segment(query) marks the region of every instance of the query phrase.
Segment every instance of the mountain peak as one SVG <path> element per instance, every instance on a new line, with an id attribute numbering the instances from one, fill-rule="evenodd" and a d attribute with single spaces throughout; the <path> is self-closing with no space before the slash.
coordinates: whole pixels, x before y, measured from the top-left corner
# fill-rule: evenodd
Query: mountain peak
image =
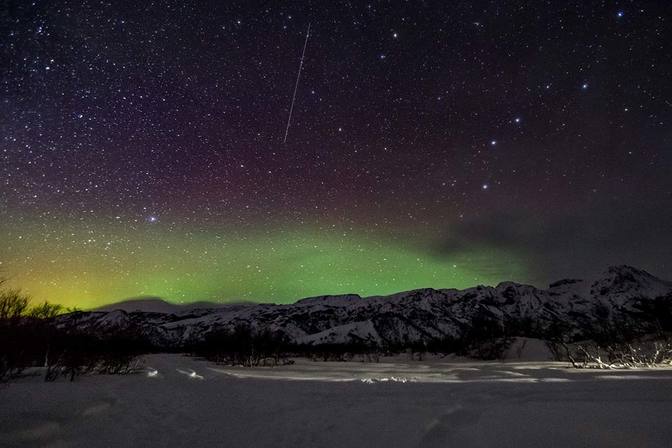
<path id="1" fill-rule="evenodd" d="M 344 294 L 342 295 L 325 295 L 321 296 L 309 297 L 302 299 L 296 302 L 297 305 L 315 305 L 319 304 L 333 306 L 344 306 L 352 303 L 361 301 L 362 297 L 356 294 Z"/>
<path id="2" fill-rule="evenodd" d="M 656 277 L 646 271 L 627 265 L 616 265 L 608 268 L 604 274 L 596 281 L 592 284 L 591 289 L 592 294 L 597 295 L 613 295 L 633 297 L 634 296 L 650 296 L 654 297 L 666 294 L 671 290 L 672 284 Z"/>
<path id="3" fill-rule="evenodd" d="M 667 283 L 644 270 L 627 265 L 615 265 L 609 267 L 603 275 L 601 279 L 609 279 L 613 282 L 620 283 L 627 283 L 638 284 L 656 282 Z"/>
<path id="4" fill-rule="evenodd" d="M 118 310 L 128 312 L 151 312 L 171 314 L 198 309 L 208 309 L 225 307 L 233 304 L 225 304 L 201 301 L 182 304 L 177 304 L 169 302 L 162 298 L 153 296 L 138 297 L 131 298 L 97 308 L 93 311 L 116 311 Z"/>
<path id="5" fill-rule="evenodd" d="M 612 265 L 607 268 L 607 273 L 611 274 L 622 275 L 639 275 L 651 277 L 654 277 L 645 270 L 639 269 L 629 265 Z"/>

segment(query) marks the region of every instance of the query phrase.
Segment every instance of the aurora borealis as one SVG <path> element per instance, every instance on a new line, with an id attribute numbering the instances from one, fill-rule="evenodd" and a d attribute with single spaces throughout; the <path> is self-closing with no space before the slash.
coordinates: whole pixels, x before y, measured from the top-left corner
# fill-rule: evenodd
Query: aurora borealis
<path id="1" fill-rule="evenodd" d="M 189 234 L 157 228 L 128 231 L 127 238 L 119 239 L 120 230 L 101 231 L 100 227 L 85 244 L 65 243 L 66 251 L 55 241 L 18 244 L 23 254 L 28 250 L 32 254 L 24 264 L 16 264 L 24 274 L 20 276 L 36 297 L 57 297 L 61 303 L 92 306 L 98 303 L 95 299 L 108 303 L 119 298 L 141 295 L 156 295 L 179 302 L 193 300 L 220 300 L 222 296 L 245 300 L 292 301 L 305 295 L 358 292 L 368 295 L 391 293 L 436 284 L 464 287 L 480 282 L 493 283 L 505 276 L 519 276 L 524 274 L 514 260 L 508 259 L 509 266 L 500 271 L 505 254 L 485 249 L 454 253 L 451 262 L 425 254 L 416 248 L 393 242 L 386 238 L 376 239 L 372 236 L 308 230 L 240 235 L 234 232 Z M 108 235 L 114 235 L 113 244 L 103 239 Z M 49 258 L 41 257 L 40 253 L 57 254 Z"/>
<path id="2" fill-rule="evenodd" d="M 672 277 L 672 82 L 672 7 L 661 2 L 540 2 L 532 4 L 498 1 L 450 2 L 196 2 L 7 2 L 1 8 L 0 268 L 12 286 L 21 287 L 35 298 L 86 308 L 141 295 L 158 296 L 174 302 L 244 300 L 282 303 L 313 295 L 341 293 L 376 295 L 423 287 L 465 287 L 511 280 L 539 285 L 562 277 L 591 275 L 611 264 L 631 263 L 664 277 Z M 312 26 L 287 144 L 282 141 L 307 24 Z"/>

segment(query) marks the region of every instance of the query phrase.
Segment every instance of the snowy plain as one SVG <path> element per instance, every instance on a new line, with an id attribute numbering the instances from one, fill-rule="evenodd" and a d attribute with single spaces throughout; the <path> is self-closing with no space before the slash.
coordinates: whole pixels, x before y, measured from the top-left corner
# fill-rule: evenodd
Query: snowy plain
<path id="1" fill-rule="evenodd" d="M 295 364 L 272 368 L 225 367 L 182 355 L 164 354 L 146 356 L 142 373 L 124 376 L 86 376 L 71 382 L 44 383 L 39 377 L 27 377 L 0 388 L 0 446 L 5 447 L 338 447 L 567 447 L 578 446 L 643 447 L 669 447 L 672 440 L 672 369 L 615 371 L 567 369 L 566 363 L 540 362 L 469 362 L 453 359 L 408 360 L 400 357 L 374 363 L 352 362 L 315 362 L 298 358 Z"/>

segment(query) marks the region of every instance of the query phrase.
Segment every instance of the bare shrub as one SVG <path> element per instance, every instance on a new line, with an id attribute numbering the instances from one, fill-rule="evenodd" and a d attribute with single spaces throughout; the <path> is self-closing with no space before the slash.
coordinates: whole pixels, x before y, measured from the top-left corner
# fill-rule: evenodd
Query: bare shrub
<path id="1" fill-rule="evenodd" d="M 26 315 L 29 304 L 29 297 L 17 289 L 0 291 L 0 320 L 5 321 L 18 319 Z"/>
<path id="2" fill-rule="evenodd" d="M 672 365 L 672 342 L 668 340 L 640 340 L 627 343 L 603 344 L 591 343 L 582 343 L 569 345 L 563 344 L 566 359 L 576 368 L 618 369 L 639 368 L 653 368 Z"/>
<path id="3" fill-rule="evenodd" d="M 31 342 L 34 334 L 26 323 L 25 315 L 28 308 L 29 298 L 18 290 L 0 291 L 0 381 L 4 382 L 20 374 L 31 362 L 31 357 L 34 347 Z"/>
<path id="4" fill-rule="evenodd" d="M 64 312 L 64 307 L 59 304 L 53 304 L 49 302 L 45 301 L 38 305 L 33 307 L 27 312 L 27 316 L 36 319 L 52 319 Z"/>

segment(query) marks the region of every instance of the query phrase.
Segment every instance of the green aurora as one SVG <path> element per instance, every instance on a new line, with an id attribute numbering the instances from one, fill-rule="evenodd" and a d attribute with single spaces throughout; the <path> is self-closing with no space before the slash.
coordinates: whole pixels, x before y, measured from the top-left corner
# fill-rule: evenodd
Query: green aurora
<path id="1" fill-rule="evenodd" d="M 34 298 L 87 309 L 131 297 L 156 296 L 178 303 L 205 300 L 221 302 L 248 301 L 290 303 L 304 297 L 328 294 L 356 293 L 365 296 L 386 294 L 423 287 L 446 288 L 462 288 L 482 284 L 495 284 L 500 281 L 527 279 L 527 270 L 520 256 L 500 248 L 476 247 L 440 255 L 432 254 L 431 243 L 415 236 L 404 238 L 366 232 L 314 229 L 279 229 L 260 231 L 184 231 L 160 222 L 150 224 L 137 222 L 131 226 L 68 226 L 58 231 L 39 232 L 22 229 L 3 229 L 7 239 L 0 260 L 5 276 L 10 278 L 10 285 L 20 287 Z"/>

